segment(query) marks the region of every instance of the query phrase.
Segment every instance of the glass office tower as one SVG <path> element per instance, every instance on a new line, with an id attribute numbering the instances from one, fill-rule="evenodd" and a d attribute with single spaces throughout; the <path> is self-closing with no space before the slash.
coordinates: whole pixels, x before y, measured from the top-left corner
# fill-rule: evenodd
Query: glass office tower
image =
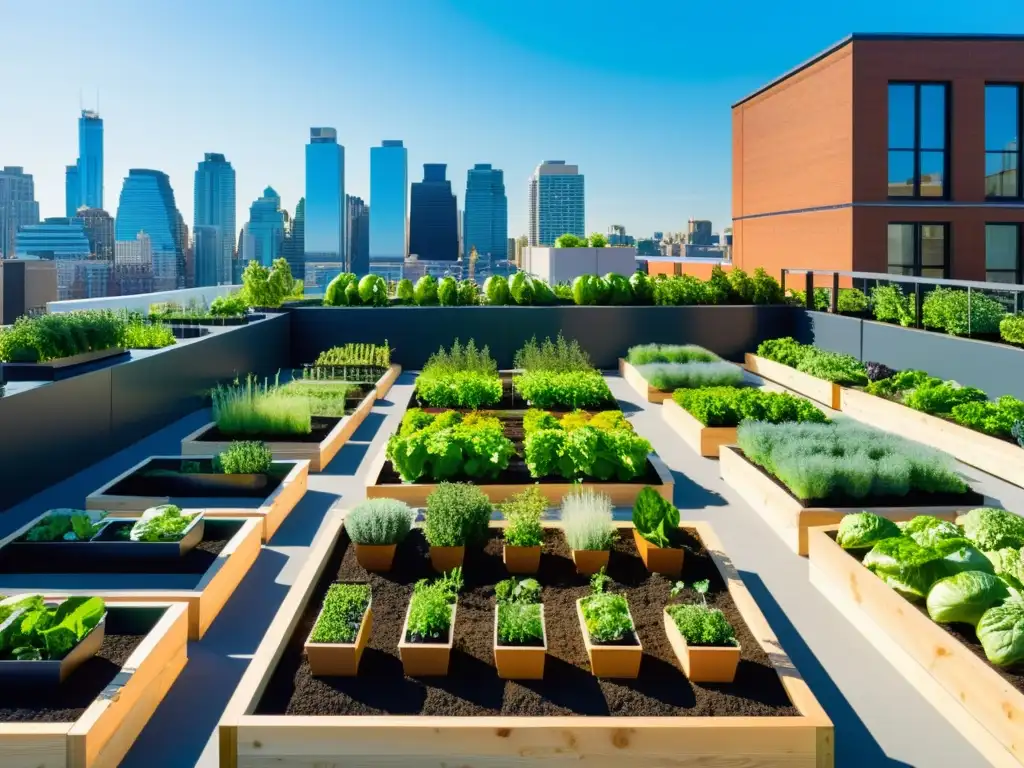
<path id="1" fill-rule="evenodd" d="M 372 147 L 370 151 L 370 207 L 372 212 L 369 223 L 369 259 L 371 272 L 393 276 L 395 272 L 401 277 L 401 267 L 408 253 L 408 192 L 409 188 L 408 169 L 408 152 L 401 140 L 383 140 L 381 147 Z"/>
<path id="2" fill-rule="evenodd" d="M 456 199 L 451 190 L 451 183 L 446 178 L 446 164 L 424 164 L 424 177 L 422 182 L 413 183 L 411 191 L 409 253 L 424 261 L 455 261 L 458 257 L 458 231 Z"/>
<path id="3" fill-rule="evenodd" d="M 214 281 L 199 283 L 199 258 L 198 247 L 195 255 L 197 267 L 196 272 L 196 285 L 207 285 L 228 284 L 231 280 L 231 265 L 235 247 L 236 207 L 236 180 L 234 168 L 222 153 L 206 153 L 203 161 L 198 164 L 194 181 L 194 227 L 216 227 L 219 232 L 218 240 L 220 252 L 214 264 Z M 209 233 L 204 233 L 204 248 L 209 242 Z M 204 273 L 204 280 L 209 278 L 208 273 Z M 195 238 L 198 245 L 199 236 L 197 232 Z"/>
<path id="4" fill-rule="evenodd" d="M 306 148 L 306 178 L 304 240 L 306 286 L 323 290 L 333 277 L 349 268 L 346 241 L 344 174 L 344 147 L 338 144 L 336 129 L 327 127 L 310 128 L 310 141 Z"/>
<path id="5" fill-rule="evenodd" d="M 103 121 L 95 111 L 83 110 L 79 120 L 79 147 L 78 172 L 80 187 L 79 206 L 103 209 L 103 173 L 104 157 L 103 134 Z"/>
<path id="6" fill-rule="evenodd" d="M 572 234 L 585 238 L 585 192 L 584 177 L 575 165 L 568 165 L 562 160 L 548 160 L 537 166 L 529 182 L 529 246 L 551 247 L 561 234 Z"/>
<path id="7" fill-rule="evenodd" d="M 494 168 L 489 164 L 476 164 L 467 174 L 467 181 L 462 239 L 463 258 L 467 260 L 474 246 L 480 259 L 502 260 L 508 259 L 508 210 L 502 171 Z"/>
<path id="8" fill-rule="evenodd" d="M 268 268 L 275 259 L 283 255 L 283 249 L 285 226 L 285 215 L 281 208 L 281 198 L 272 187 L 267 187 L 260 198 L 253 202 L 250 208 L 250 217 L 245 229 L 246 234 L 252 238 L 251 248 L 244 255 L 243 270 L 250 260 L 255 260 Z"/>
<path id="9" fill-rule="evenodd" d="M 184 251 L 178 219 L 179 215 L 168 176 L 160 171 L 148 169 L 130 169 L 129 174 L 125 179 L 118 205 L 115 226 L 115 241 L 136 241 L 139 232 L 145 232 L 151 241 L 153 270 L 153 291 L 173 290 L 178 287 L 179 267 L 184 261 Z"/>

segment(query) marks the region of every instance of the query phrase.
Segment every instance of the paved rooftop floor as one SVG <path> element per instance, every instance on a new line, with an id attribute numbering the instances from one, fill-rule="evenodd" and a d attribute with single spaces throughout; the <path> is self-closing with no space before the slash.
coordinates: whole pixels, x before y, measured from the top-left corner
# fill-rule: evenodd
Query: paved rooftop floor
<path id="1" fill-rule="evenodd" d="M 986 762 L 808 582 L 806 559 L 798 557 L 719 477 L 717 461 L 700 458 L 663 423 L 658 405 L 644 403 L 619 376 L 608 375 L 610 386 L 639 432 L 649 439 L 675 476 L 675 500 L 684 520 L 709 520 L 780 641 L 835 724 L 836 765 L 842 768 L 877 766 L 986 766 Z M 413 374 L 403 374 L 386 399 L 380 402 L 324 473 L 309 476 L 309 492 L 286 520 L 201 642 L 189 644 L 189 663 L 122 764 L 126 768 L 161 766 L 217 766 L 216 724 L 248 662 L 307 555 L 309 547 L 332 505 L 348 506 L 362 499 L 367 465 L 397 426 L 412 390 Z M 82 506 L 87 493 L 151 454 L 177 455 L 181 438 L 210 419 L 208 410 L 193 414 L 0 515 L 0 535 L 5 535 L 48 508 Z M 966 467 L 962 469 L 975 488 L 1011 510 L 1024 510 L 1024 491 Z"/>

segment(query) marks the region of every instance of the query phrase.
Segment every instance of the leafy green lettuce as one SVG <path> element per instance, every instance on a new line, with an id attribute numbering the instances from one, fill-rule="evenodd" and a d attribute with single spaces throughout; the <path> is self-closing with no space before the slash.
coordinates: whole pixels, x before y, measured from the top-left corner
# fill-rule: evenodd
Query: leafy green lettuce
<path id="1" fill-rule="evenodd" d="M 1010 600 L 1001 605 L 991 608 L 984 613 L 978 623 L 976 630 L 978 638 L 982 645 L 989 661 L 998 666 L 1007 667 L 1024 661 L 1024 601 Z"/>
<path id="2" fill-rule="evenodd" d="M 951 522 L 942 520 L 930 515 L 919 515 L 901 526 L 902 534 L 912 539 L 921 546 L 932 546 L 940 540 L 949 539 L 963 538 L 963 533 L 957 525 Z"/>
<path id="3" fill-rule="evenodd" d="M 941 623 L 951 623 L 956 622 L 976 625 L 984 613 L 990 608 L 1002 602 L 1010 595 L 1005 585 L 998 577 L 989 573 L 973 571 L 966 571 L 939 580 L 931 587 L 927 597 L 927 609 L 930 617 L 935 621 Z"/>
<path id="4" fill-rule="evenodd" d="M 1024 518 L 1006 510 L 990 508 L 980 508 L 972 510 L 958 518 L 956 522 L 963 529 L 965 537 L 983 551 L 993 551 L 1008 547 L 1015 548 L 1024 547 Z"/>
<path id="5" fill-rule="evenodd" d="M 1024 595 L 1024 551 L 1011 548 L 1004 548 L 996 551 L 985 552 L 986 557 L 992 562 L 996 574 L 1012 589 Z"/>
<path id="6" fill-rule="evenodd" d="M 876 544 L 863 560 L 863 565 L 877 575 L 891 587 L 913 602 L 923 600 L 934 583 L 943 578 L 965 571 L 979 571 L 991 574 L 995 571 L 991 562 L 966 539 L 945 539 L 927 547 L 919 545 L 913 539 L 902 537 L 887 539 Z"/>
<path id="7" fill-rule="evenodd" d="M 679 510 L 670 502 L 665 499 L 652 488 L 648 486 L 641 490 L 633 507 L 632 520 L 637 531 L 643 538 L 659 547 L 671 547 L 672 536 L 677 532 L 680 520 Z"/>
<path id="8" fill-rule="evenodd" d="M 0 629 L 0 659 L 11 660 L 58 660 L 63 658 L 101 621 L 106 612 L 104 601 L 96 597 L 72 597 L 55 606 L 45 604 L 39 595 L 19 595 L 0 602 L 0 616 L 7 615 Z"/>
<path id="9" fill-rule="evenodd" d="M 900 536 L 900 530 L 896 524 L 890 520 L 879 515 L 867 512 L 861 512 L 844 516 L 841 521 L 837 535 L 837 543 L 845 550 L 869 549 L 881 540 Z"/>

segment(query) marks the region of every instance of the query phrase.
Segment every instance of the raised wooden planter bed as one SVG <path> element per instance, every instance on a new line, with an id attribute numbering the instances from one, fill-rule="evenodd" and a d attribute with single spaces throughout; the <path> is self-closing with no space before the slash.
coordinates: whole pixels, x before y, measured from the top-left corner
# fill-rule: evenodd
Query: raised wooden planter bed
<path id="1" fill-rule="evenodd" d="M 483 598 L 482 574 L 493 564 L 500 570 L 501 536 L 493 535 L 479 559 L 466 565 L 467 590 L 460 596 L 456 646 L 448 676 L 436 681 L 421 679 L 409 685 L 395 651 L 402 619 L 377 622 L 357 678 L 336 678 L 327 683 L 310 678 L 304 662 L 294 665 L 323 589 L 356 566 L 354 554 L 347 551 L 340 518 L 326 522 L 307 562 L 277 614 L 226 709 L 219 726 L 221 767 L 259 768 L 275 764 L 312 768 L 321 765 L 470 765 L 480 767 L 542 765 L 557 768 L 586 765 L 606 768 L 701 764 L 828 768 L 834 764 L 833 726 L 785 653 L 706 522 L 681 524 L 698 537 L 699 552 L 686 561 L 716 581 L 715 593 L 739 625 L 745 656 L 734 688 L 691 686 L 679 670 L 662 626 L 662 592 L 667 603 L 669 582 L 649 576 L 657 591 L 657 605 L 638 598 L 629 601 L 646 656 L 638 681 L 603 681 L 586 674 L 586 654 L 579 631 L 574 600 L 589 593 L 586 578 L 576 576 L 559 531 L 547 531 L 546 546 L 562 542 L 542 563 L 540 580 L 547 586 L 569 578 L 572 585 L 544 598 L 551 659 L 541 680 L 524 683 L 499 679 L 493 664 L 493 605 Z M 429 572 L 425 545 L 414 533 L 400 547 L 396 566 L 403 569 L 399 588 L 373 578 L 374 602 L 390 600 L 389 614 L 399 618 L 404 605 L 397 596 L 385 597 L 388 589 L 412 590 L 407 580 Z M 607 709 L 573 710 L 579 686 L 600 690 L 597 700 L 626 688 L 631 701 L 654 696 L 661 703 L 651 716 L 607 715 Z M 693 695 L 708 705 L 722 697 L 735 704 L 743 696 L 757 715 L 681 715 L 680 703 Z M 627 534 L 620 534 L 609 573 L 630 580 L 646 573 Z M 539 694 L 549 715 L 504 714 L 507 700 L 524 701 Z M 389 687 L 420 704 L 389 715 Z M 287 701 L 312 683 L 333 703 L 324 710 L 320 693 Z M 454 696 L 460 715 L 438 714 L 433 707 Z M 349 707 L 363 714 L 335 714 Z M 564 675 L 571 654 L 572 674 Z"/>
<path id="2" fill-rule="evenodd" d="M 111 603 L 182 603 L 187 605 L 188 636 L 193 640 L 200 640 L 256 560 L 261 550 L 260 538 L 262 523 L 259 519 L 214 517 L 206 521 L 203 543 L 178 562 L 164 559 L 147 565 L 135 561 L 112 564 L 63 558 L 42 561 L 7 555 L 7 545 L 28 530 L 39 517 L 0 541 L 0 594 L 31 593 L 53 589 L 65 594 L 96 595 Z M 89 576 L 100 576 L 108 586 L 98 589 L 88 589 Z M 123 589 L 108 587 L 112 573 L 125 583 Z M 191 581 L 192 587 L 180 588 L 182 581 Z M 161 580 L 175 586 L 160 587 Z M 138 585 L 144 579 L 146 586 Z"/>
<path id="3" fill-rule="evenodd" d="M 65 695 L 81 703 L 73 708 L 47 705 L 47 695 L 32 691 L 28 700 L 14 691 L 0 691 L 0 765 L 40 768 L 113 768 L 122 760 L 186 664 L 187 627 L 186 608 L 182 605 L 126 603 L 108 607 L 106 635 L 99 657 L 88 661 L 62 685 L 75 692 Z"/>
<path id="4" fill-rule="evenodd" d="M 694 450 L 702 456 L 710 458 L 718 458 L 721 446 L 736 443 L 737 427 L 709 427 L 704 425 L 671 398 L 662 403 L 661 411 L 664 421 Z"/>
<path id="5" fill-rule="evenodd" d="M 661 403 L 672 398 L 672 392 L 667 392 L 651 386 L 642 375 L 638 369 L 623 358 L 619 358 L 619 372 L 629 385 L 648 402 L 655 403 Z"/>
<path id="6" fill-rule="evenodd" d="M 842 388 L 842 408 L 844 413 L 862 422 L 936 448 L 950 454 L 962 462 L 1015 485 L 1024 487 L 1024 450 L 1015 443 L 984 434 L 944 419 L 912 409 L 902 404 L 855 389 Z"/>
<path id="7" fill-rule="evenodd" d="M 795 369 L 747 352 L 745 356 L 745 367 L 751 372 L 837 411 L 841 409 L 841 393 L 842 387 L 838 384 L 811 376 Z"/>
<path id="8" fill-rule="evenodd" d="M 151 507 L 172 503 L 184 508 L 202 508 L 207 519 L 221 517 L 253 517 L 262 520 L 262 540 L 267 542 L 304 495 L 308 484 L 309 461 L 274 461 L 286 473 L 277 486 L 263 498 L 258 491 L 249 494 L 228 492 L 218 496 L 242 502 L 249 498 L 259 506 L 246 506 L 204 507 L 201 502 L 210 500 L 215 494 L 195 495 L 146 495 L 121 492 L 118 487 L 137 474 L 154 465 L 192 459 L 211 459 L 211 457 L 154 456 L 140 462 L 87 496 L 86 509 L 103 510 L 123 516 L 138 516 Z"/>
<path id="9" fill-rule="evenodd" d="M 798 555 L 806 556 L 808 551 L 807 539 L 808 529 L 812 527 L 838 524 L 846 514 L 867 511 L 895 521 L 905 521 L 919 515 L 930 515 L 952 521 L 959 513 L 983 505 L 984 498 L 979 494 L 968 494 L 962 503 L 940 506 L 871 507 L 862 505 L 847 507 L 805 507 L 782 486 L 760 468 L 745 458 L 736 446 L 722 446 L 720 454 L 720 475 L 776 532 Z"/>
<path id="10" fill-rule="evenodd" d="M 858 559 L 839 547 L 834 538 L 837 526 L 812 528 L 809 537 L 810 580 L 908 681 L 928 701 L 995 767 L 1018 768 L 1024 763 L 1024 691 L 1016 687 L 953 634 L 931 620 L 925 612 L 903 598 L 863 566 Z"/>
<path id="11" fill-rule="evenodd" d="M 375 385 L 377 399 L 384 399 L 397 379 L 401 372 L 401 366 L 397 364 L 392 364 Z"/>
<path id="12" fill-rule="evenodd" d="M 281 461 L 296 460 L 309 462 L 309 472 L 321 472 L 337 454 L 372 410 L 377 394 L 376 389 L 371 389 L 350 414 L 342 417 L 324 438 L 318 442 L 303 442 L 283 440 L 266 441 L 275 459 Z M 182 441 L 181 446 L 182 456 L 206 456 L 223 452 L 231 445 L 231 440 L 204 439 L 204 435 L 216 431 L 216 423 L 210 422 L 187 436 Z"/>
<path id="13" fill-rule="evenodd" d="M 649 453 L 648 458 L 648 479 L 642 477 L 633 482 L 597 481 L 584 480 L 581 485 L 601 492 L 609 496 L 614 506 L 632 506 L 638 494 L 646 485 L 650 485 L 669 501 L 673 498 L 674 480 L 666 465 L 655 453 Z M 433 482 L 402 483 L 398 482 L 381 482 L 381 475 L 386 472 L 392 475 L 391 463 L 386 459 L 384 447 L 370 465 L 367 475 L 366 498 L 391 498 L 404 501 L 411 506 L 425 507 L 427 497 L 438 485 Z M 501 502 L 533 485 L 533 482 L 512 484 L 475 479 L 467 479 L 485 492 L 490 500 L 495 503 Z M 552 505 L 559 505 L 563 497 L 578 486 L 559 478 L 554 481 L 540 480 L 537 486 Z"/>
<path id="14" fill-rule="evenodd" d="M 99 362 L 113 362 L 118 359 L 128 360 L 131 352 L 122 348 L 111 348 L 103 350 L 93 351 L 40 363 L 2 363 L 7 381 L 54 381 L 76 375 Z"/>

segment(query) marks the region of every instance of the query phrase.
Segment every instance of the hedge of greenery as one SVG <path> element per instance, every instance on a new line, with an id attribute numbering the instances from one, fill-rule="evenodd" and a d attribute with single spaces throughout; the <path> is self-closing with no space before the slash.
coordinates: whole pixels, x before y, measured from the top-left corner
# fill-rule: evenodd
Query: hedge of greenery
<path id="1" fill-rule="evenodd" d="M 502 386 L 496 363 L 490 356 L 488 346 L 478 350 L 472 338 L 463 346 L 457 338 L 449 351 L 441 348 L 428 359 L 416 381 L 416 393 L 423 403 L 432 407 L 459 408 L 476 408 L 495 405 L 502 399 Z"/>
<path id="2" fill-rule="evenodd" d="M 614 399 L 602 373 L 592 366 L 588 355 L 575 340 L 566 341 L 560 333 L 554 342 L 549 337 L 539 344 L 534 337 L 517 351 L 514 358 L 515 366 L 523 371 L 514 377 L 513 384 L 516 393 L 532 407 L 558 409 L 600 408 Z"/>
<path id="3" fill-rule="evenodd" d="M 813 346 L 800 343 L 790 337 L 762 341 L 757 350 L 757 355 L 793 368 L 812 376 L 848 386 L 862 386 L 868 383 L 865 366 L 853 356 L 819 349 Z"/>
<path id="4" fill-rule="evenodd" d="M 13 325 L 0 331 L 0 362 L 19 363 L 42 363 L 81 354 L 123 347 L 127 349 L 157 349 L 175 344 L 176 340 L 170 328 L 157 324 L 149 324 L 139 314 L 123 311 L 88 310 L 17 318 Z"/>
<path id="5" fill-rule="evenodd" d="M 824 413 L 807 400 L 787 393 L 772 392 L 752 387 L 732 387 L 727 386 L 676 390 L 673 395 L 674 401 L 706 427 L 735 427 L 746 420 L 770 423 L 797 422 L 811 422 L 824 423 L 828 421 Z"/>

